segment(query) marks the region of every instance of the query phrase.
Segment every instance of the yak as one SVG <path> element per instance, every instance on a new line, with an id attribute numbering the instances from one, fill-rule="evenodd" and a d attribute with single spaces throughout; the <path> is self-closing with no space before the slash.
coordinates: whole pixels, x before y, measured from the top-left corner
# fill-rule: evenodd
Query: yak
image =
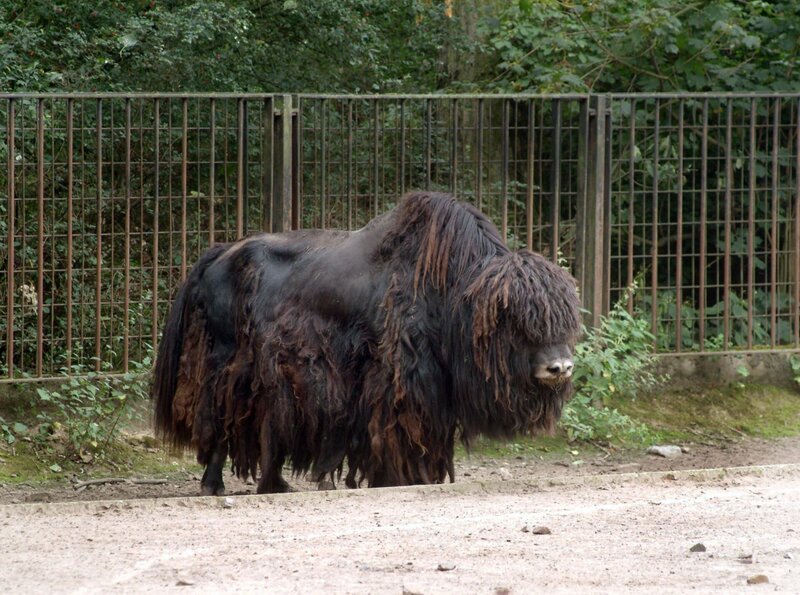
<path id="1" fill-rule="evenodd" d="M 390 486 L 454 481 L 453 454 L 457 437 L 468 446 L 477 436 L 510 437 L 525 432 L 552 431 L 571 392 L 572 353 L 582 325 L 575 280 L 559 266 L 528 249 L 509 250 L 492 222 L 480 210 L 445 193 L 417 192 L 403 196 L 396 207 L 355 232 L 308 230 L 261 234 L 212 247 L 201 256 L 174 298 L 159 347 L 152 390 L 158 434 L 178 446 L 192 446 L 205 470 L 201 483 L 202 494 L 224 494 L 222 471 L 228 456 L 238 477 L 258 479 L 258 493 L 288 491 L 281 469 L 288 460 L 295 475 L 309 472 L 315 481 L 340 478 L 347 464 L 346 485 Z"/>

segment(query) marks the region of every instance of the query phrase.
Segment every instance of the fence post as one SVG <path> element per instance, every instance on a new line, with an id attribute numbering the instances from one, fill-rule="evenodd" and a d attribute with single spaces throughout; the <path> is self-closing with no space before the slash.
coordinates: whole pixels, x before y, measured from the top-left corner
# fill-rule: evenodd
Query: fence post
<path id="1" fill-rule="evenodd" d="M 610 117 L 608 113 L 608 102 L 606 97 L 592 95 L 582 104 L 580 121 L 578 195 L 576 222 L 576 260 L 575 271 L 581 295 L 583 308 L 588 311 L 583 321 L 592 328 L 600 325 L 600 317 L 607 312 L 608 296 L 607 278 L 610 269 L 609 256 L 609 208 L 610 192 L 607 160 L 611 157 L 607 150 L 609 138 Z"/>
<path id="2" fill-rule="evenodd" d="M 293 216 L 294 191 L 296 187 L 295 173 L 293 165 L 295 153 L 293 145 L 294 136 L 293 131 L 292 95 L 282 95 L 282 107 L 274 112 L 273 139 L 273 164 L 272 221 L 271 232 L 278 232 L 288 231 L 292 228 Z"/>

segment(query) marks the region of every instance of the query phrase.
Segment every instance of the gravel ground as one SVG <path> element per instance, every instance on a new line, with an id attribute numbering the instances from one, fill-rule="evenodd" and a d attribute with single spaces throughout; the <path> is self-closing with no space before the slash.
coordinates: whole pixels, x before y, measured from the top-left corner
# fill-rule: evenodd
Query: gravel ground
<path id="1" fill-rule="evenodd" d="M 601 592 L 771 591 L 796 592 L 800 583 L 800 466 L 786 465 L 717 472 L 673 472 L 552 477 L 543 480 L 465 481 L 450 485 L 365 490 L 313 491 L 278 495 L 19 504 L 0 506 L 0 583 L 5 593 L 60 592 L 235 592 L 456 593 Z M 749 586 L 747 580 L 763 575 L 769 583 Z M 700 542 L 706 551 L 689 551 Z"/>

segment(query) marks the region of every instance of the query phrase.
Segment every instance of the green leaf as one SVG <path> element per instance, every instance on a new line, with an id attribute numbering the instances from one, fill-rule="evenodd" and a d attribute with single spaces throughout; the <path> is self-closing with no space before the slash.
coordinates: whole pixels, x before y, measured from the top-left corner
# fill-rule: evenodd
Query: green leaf
<path id="1" fill-rule="evenodd" d="M 61 466 L 56 463 L 49 467 L 50 470 L 56 473 L 58 473 L 62 472 L 62 470 Z"/>
<path id="2" fill-rule="evenodd" d="M 13 431 L 18 434 L 24 434 L 28 432 L 28 426 L 23 423 L 19 422 L 15 422 L 13 426 Z"/>

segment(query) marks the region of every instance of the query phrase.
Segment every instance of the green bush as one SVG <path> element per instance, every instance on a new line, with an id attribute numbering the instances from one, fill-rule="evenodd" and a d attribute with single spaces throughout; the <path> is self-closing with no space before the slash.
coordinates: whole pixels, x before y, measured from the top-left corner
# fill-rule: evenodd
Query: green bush
<path id="1" fill-rule="evenodd" d="M 147 398 L 151 358 L 147 357 L 141 362 L 128 362 L 132 371 L 121 375 L 107 375 L 73 368 L 69 377 L 64 370 L 65 379 L 57 389 L 37 388 L 40 410 L 36 417 L 39 423 L 38 433 L 32 438 L 41 445 L 48 445 L 54 437 L 63 439 L 66 457 L 87 462 L 104 455 L 106 449 L 119 430 L 122 419 L 130 420 L 136 415 L 130 404 Z"/>
<path id="2" fill-rule="evenodd" d="M 630 314 L 625 307 L 627 294 L 601 322 L 597 329 L 585 329 L 583 340 L 576 346 L 575 353 L 576 366 L 573 378 L 576 394 L 566 406 L 561 422 L 571 440 L 615 439 L 642 442 L 650 438 L 650 433 L 646 426 L 635 421 L 610 406 L 614 401 L 623 398 L 634 399 L 639 391 L 654 388 L 665 379 L 652 373 L 654 337 L 649 329 L 648 319 L 636 313 Z"/>

